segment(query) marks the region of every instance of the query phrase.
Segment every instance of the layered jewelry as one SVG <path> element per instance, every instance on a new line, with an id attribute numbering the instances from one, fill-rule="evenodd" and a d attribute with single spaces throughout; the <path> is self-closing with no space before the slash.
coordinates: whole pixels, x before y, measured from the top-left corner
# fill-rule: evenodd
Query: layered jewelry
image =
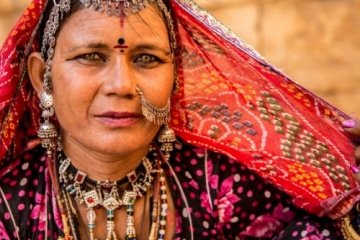
<path id="1" fill-rule="evenodd" d="M 163 239 L 165 232 L 166 218 L 168 206 L 164 172 L 160 166 L 160 162 L 156 151 L 150 151 L 154 160 L 152 161 L 147 157 L 143 158 L 141 164 L 134 170 L 128 173 L 126 177 L 120 180 L 112 182 L 108 181 L 96 181 L 91 179 L 83 172 L 77 169 L 71 164 L 71 160 L 62 153 L 58 155 L 59 161 L 59 170 L 58 168 L 59 181 L 64 189 L 63 194 L 63 201 L 68 214 L 69 224 L 73 230 L 71 232 L 77 232 L 73 217 L 77 213 L 71 213 L 71 209 L 75 209 L 71 205 L 71 197 L 87 207 L 87 224 L 90 240 L 96 239 L 94 235 L 96 216 L 94 208 L 105 208 L 107 214 L 106 225 L 107 227 L 106 240 L 113 240 L 118 239 L 115 232 L 115 211 L 122 208 L 126 208 L 127 217 L 126 222 L 126 239 L 131 240 L 136 240 L 136 234 L 134 216 L 134 205 L 137 199 L 143 197 L 154 182 L 154 196 L 151 231 L 149 239 Z"/>
<path id="2" fill-rule="evenodd" d="M 141 102 L 144 116 L 161 125 L 165 125 L 158 137 L 161 148 L 164 152 L 163 156 L 158 156 L 156 161 L 149 165 L 146 159 L 142 161 L 142 165 L 145 170 L 140 174 L 139 170 L 135 170 L 136 177 L 131 181 L 127 175 L 127 188 L 124 192 L 119 191 L 119 181 L 113 182 L 101 182 L 91 186 L 91 182 L 85 173 L 81 173 L 77 170 L 72 179 L 69 171 L 71 166 L 65 158 L 61 161 L 58 171 L 62 187 L 61 194 L 58 195 L 58 202 L 61 212 L 65 237 L 60 239 L 78 239 L 75 208 L 72 203 L 73 198 L 87 206 L 87 222 L 90 239 L 95 239 L 94 233 L 96 220 L 96 214 L 93 208 L 105 208 L 107 212 L 107 240 L 117 239 L 115 232 L 115 211 L 122 207 L 126 207 L 127 216 L 126 239 L 131 240 L 136 239 L 136 233 L 134 223 L 134 204 L 136 199 L 144 195 L 149 187 L 154 186 L 154 196 L 151 231 L 149 239 L 163 239 L 165 234 L 167 202 L 164 172 L 161 168 L 158 158 L 168 159 L 172 148 L 172 143 L 175 139 L 175 135 L 167 125 L 169 118 L 170 100 L 164 109 L 157 108 L 143 97 Z M 50 121 L 54 113 L 51 94 L 52 89 L 51 76 L 52 63 L 56 41 L 56 35 L 61 24 L 71 8 L 71 0 L 52 0 L 54 4 L 45 25 L 41 53 L 45 62 L 44 85 L 44 93 L 40 98 L 43 119 L 38 134 L 48 152 L 49 160 L 53 158 L 56 147 L 57 129 Z M 104 11 L 110 16 L 114 15 L 118 16 L 138 13 L 148 5 L 154 3 L 158 7 L 164 18 L 168 29 L 172 54 L 174 55 L 176 48 L 176 38 L 172 18 L 169 10 L 162 0 L 80 0 L 84 7 L 93 9 L 100 12 Z"/>

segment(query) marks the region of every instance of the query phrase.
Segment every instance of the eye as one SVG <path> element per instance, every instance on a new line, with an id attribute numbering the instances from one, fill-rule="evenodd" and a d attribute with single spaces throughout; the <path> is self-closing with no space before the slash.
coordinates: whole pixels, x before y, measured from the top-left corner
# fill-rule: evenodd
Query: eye
<path id="1" fill-rule="evenodd" d="M 164 61 L 158 57 L 150 54 L 143 54 L 136 56 L 133 62 L 140 67 L 145 68 L 153 68 L 159 65 L 160 64 L 164 63 Z"/>
<path id="2" fill-rule="evenodd" d="M 138 62 L 153 62 L 158 60 L 158 58 L 152 55 L 142 55 L 135 60 Z"/>
<path id="3" fill-rule="evenodd" d="M 95 52 L 91 52 L 91 53 L 82 54 L 76 57 L 76 59 L 82 60 L 88 62 L 102 63 L 106 61 L 106 56 L 100 53 Z"/>

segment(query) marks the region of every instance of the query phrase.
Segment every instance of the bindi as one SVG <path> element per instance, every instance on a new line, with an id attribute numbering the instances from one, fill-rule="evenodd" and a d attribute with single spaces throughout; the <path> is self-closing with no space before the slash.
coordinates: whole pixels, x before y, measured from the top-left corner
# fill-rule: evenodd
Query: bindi
<path id="1" fill-rule="evenodd" d="M 119 38 L 118 41 L 119 46 L 120 45 L 124 45 L 125 43 L 125 39 L 123 38 Z"/>
<path id="2" fill-rule="evenodd" d="M 113 47 L 119 49 L 120 49 L 120 53 L 124 53 L 125 49 L 129 48 L 128 47 L 125 43 L 125 39 L 123 38 L 119 38 L 117 43 L 119 43 Z"/>

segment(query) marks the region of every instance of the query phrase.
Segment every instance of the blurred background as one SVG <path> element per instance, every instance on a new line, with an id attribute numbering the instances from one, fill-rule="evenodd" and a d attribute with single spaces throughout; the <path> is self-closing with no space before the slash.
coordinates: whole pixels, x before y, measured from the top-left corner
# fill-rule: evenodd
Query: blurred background
<path id="1" fill-rule="evenodd" d="M 246 42 L 253 46 L 273 65 L 280 69 L 294 80 L 320 96 L 347 113 L 360 115 L 360 0 L 196 0 L 196 2 L 204 8 Z M 0 0 L 0 46 L 3 42 L 9 30 L 30 0 Z"/>

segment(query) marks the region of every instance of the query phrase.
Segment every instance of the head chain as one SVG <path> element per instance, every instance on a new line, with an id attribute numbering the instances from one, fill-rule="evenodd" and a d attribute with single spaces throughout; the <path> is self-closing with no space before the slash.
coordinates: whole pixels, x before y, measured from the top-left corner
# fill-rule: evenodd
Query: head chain
<path id="1" fill-rule="evenodd" d="M 168 28 L 173 60 L 176 47 L 176 39 L 173 20 L 170 12 L 162 0 L 79 0 L 84 6 L 84 7 L 93 9 L 99 12 L 105 12 L 110 16 L 117 16 L 135 14 L 144 9 L 148 5 L 155 2 L 165 19 Z M 56 34 L 60 24 L 67 12 L 69 12 L 71 7 L 71 0 L 60 0 L 58 3 L 54 0 L 54 5 L 47 21 L 45 27 L 41 51 L 42 57 L 46 60 L 44 78 L 44 90 L 49 93 L 52 91 L 51 77 L 52 60 L 54 55 L 54 50 L 56 42 Z M 175 80 L 176 78 L 176 72 L 175 74 Z"/>
<path id="2" fill-rule="evenodd" d="M 44 90 L 48 93 L 50 93 L 52 89 L 51 80 L 51 73 L 52 61 L 54 53 L 54 49 L 56 42 L 56 34 L 59 27 L 61 21 L 66 13 L 70 10 L 71 6 L 71 0 L 62 0 L 57 4 L 55 0 L 54 1 L 54 5 L 51 11 L 48 19 L 46 23 L 44 33 L 41 51 L 42 56 L 45 60 L 46 55 L 46 60 L 44 78 Z"/>

